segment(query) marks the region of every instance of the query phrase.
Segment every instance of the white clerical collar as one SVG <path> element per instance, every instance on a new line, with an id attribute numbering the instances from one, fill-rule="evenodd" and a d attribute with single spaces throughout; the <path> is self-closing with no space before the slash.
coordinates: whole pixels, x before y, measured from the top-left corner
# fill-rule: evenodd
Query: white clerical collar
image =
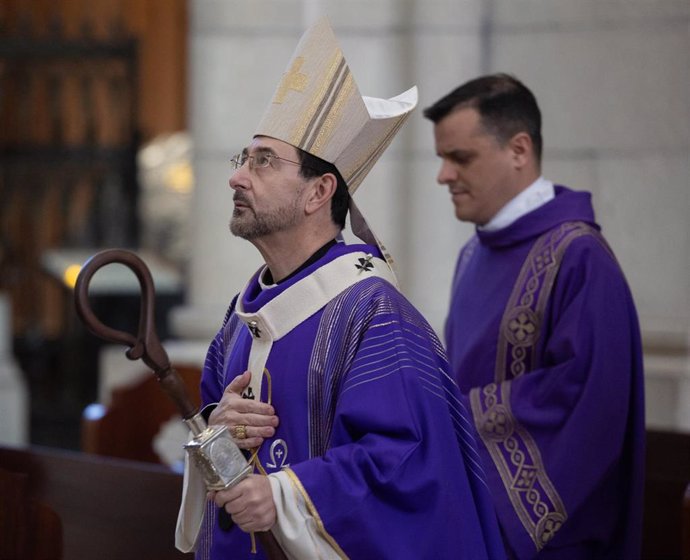
<path id="1" fill-rule="evenodd" d="M 541 206 L 555 197 L 555 192 L 553 183 L 540 176 L 536 181 L 517 195 L 501 208 L 497 214 L 486 224 L 482 226 L 478 226 L 478 229 L 484 231 L 494 231 L 502 229 L 510 225 L 518 219 Z"/>

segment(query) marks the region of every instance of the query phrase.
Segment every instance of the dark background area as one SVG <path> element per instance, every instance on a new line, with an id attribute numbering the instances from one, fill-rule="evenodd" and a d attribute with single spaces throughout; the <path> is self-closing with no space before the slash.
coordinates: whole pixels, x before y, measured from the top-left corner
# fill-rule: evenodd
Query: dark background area
<path id="1" fill-rule="evenodd" d="M 187 15 L 185 0 L 0 0 L 0 291 L 8 296 L 12 311 L 12 347 L 29 389 L 31 443 L 73 449 L 79 449 L 79 418 L 84 407 L 96 399 L 98 372 L 97 355 L 101 342 L 85 332 L 75 315 L 71 288 L 55 271 L 46 270 L 45 257 L 49 251 L 119 247 L 137 249 L 139 242 L 137 151 L 143 143 L 161 134 L 185 130 Z M 103 321 L 114 327 L 130 328 L 138 315 L 138 298 L 114 294 L 99 296 L 92 301 Z M 181 292 L 157 300 L 160 335 L 166 335 L 166 311 L 183 300 Z"/>

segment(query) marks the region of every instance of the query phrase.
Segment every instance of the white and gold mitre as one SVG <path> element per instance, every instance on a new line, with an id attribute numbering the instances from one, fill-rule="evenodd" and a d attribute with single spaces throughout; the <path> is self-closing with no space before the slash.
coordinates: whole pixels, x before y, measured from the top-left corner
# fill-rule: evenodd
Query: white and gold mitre
<path id="1" fill-rule="evenodd" d="M 417 91 L 415 87 L 391 99 L 362 97 L 327 19 L 323 18 L 305 32 L 300 41 L 255 134 L 272 137 L 290 144 L 335 165 L 347 184 L 352 194 L 390 143 L 417 103 Z"/>

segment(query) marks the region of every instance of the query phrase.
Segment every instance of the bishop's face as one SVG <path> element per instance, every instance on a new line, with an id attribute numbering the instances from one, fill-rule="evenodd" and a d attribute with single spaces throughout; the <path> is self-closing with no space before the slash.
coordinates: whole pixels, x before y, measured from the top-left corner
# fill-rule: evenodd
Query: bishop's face
<path id="1" fill-rule="evenodd" d="M 268 137 L 256 137 L 243 152 L 244 164 L 234 172 L 229 181 L 230 186 L 234 191 L 234 209 L 230 224 L 230 231 L 237 236 L 252 241 L 289 231 L 300 223 L 304 217 L 303 194 L 306 181 L 300 174 L 299 155 L 294 147 L 284 142 Z"/>
<path id="2" fill-rule="evenodd" d="M 442 162 L 437 178 L 437 182 L 448 186 L 455 209 L 456 216 L 459 220 L 484 225 L 511 199 L 519 192 L 515 177 L 513 153 L 509 142 L 503 147 L 497 139 L 486 132 L 481 125 L 479 113 L 473 108 L 462 108 L 451 113 L 435 124 L 434 129 L 436 151 Z"/>

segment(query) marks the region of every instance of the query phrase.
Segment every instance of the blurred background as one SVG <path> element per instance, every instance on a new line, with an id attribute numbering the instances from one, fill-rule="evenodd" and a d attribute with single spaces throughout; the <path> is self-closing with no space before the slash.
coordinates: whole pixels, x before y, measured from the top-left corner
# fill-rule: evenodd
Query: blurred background
<path id="1" fill-rule="evenodd" d="M 150 375 L 142 365 L 127 361 L 123 348 L 106 345 L 85 331 L 74 313 L 72 288 L 80 263 L 101 248 L 134 248 L 151 267 L 158 292 L 158 327 L 174 363 L 197 368 L 231 298 L 261 261 L 251 245 L 230 235 L 226 226 L 232 211 L 229 157 L 247 144 L 303 30 L 321 14 L 329 16 L 362 94 L 389 98 L 416 84 L 422 109 L 467 79 L 497 71 L 513 73 L 537 94 L 544 116 L 544 175 L 552 181 L 592 192 L 598 218 L 630 282 L 640 314 L 645 345 L 648 421 L 650 428 L 690 432 L 690 1 L 678 0 L 0 0 L 0 441 L 80 449 L 82 412 L 92 403 L 109 404 L 114 389 Z M 402 289 L 441 333 L 456 254 L 473 229 L 456 221 L 446 188 L 438 186 L 431 125 L 417 111 L 355 196 L 360 207 L 396 258 Z M 137 284 L 132 275 L 114 265 L 94 282 L 93 305 L 105 324 L 135 330 L 138 314 Z"/>
<path id="2" fill-rule="evenodd" d="M 163 306 L 183 302 L 182 266 L 188 250 L 182 250 L 192 185 L 186 112 L 187 80 L 188 10 L 184 0 L 104 1 L 65 1 L 1 0 L 0 11 L 0 277 L 3 373 L 0 377 L 0 434 L 4 441 L 22 441 L 71 448 L 79 447 L 79 420 L 84 406 L 97 399 L 99 341 L 86 337 L 75 317 L 71 290 L 79 265 L 98 248 L 129 247 L 149 251 L 171 279 L 168 288 L 163 281 Z M 136 323 L 138 308 L 135 286 L 123 287 L 103 277 L 105 284 L 93 301 L 113 325 Z"/>
<path id="3" fill-rule="evenodd" d="M 81 264 L 98 250 L 117 247 L 135 250 L 151 268 L 157 291 L 157 329 L 173 362 L 195 397 L 205 350 L 222 321 L 228 303 L 261 262 L 253 246 L 230 235 L 227 225 L 232 212 L 229 158 L 248 143 L 302 32 L 319 16 L 328 15 L 362 94 L 389 98 L 417 84 L 423 109 L 467 79 L 499 71 L 516 75 L 535 92 L 543 112 L 544 175 L 555 182 L 592 193 L 598 219 L 626 274 L 638 306 L 644 339 L 648 438 L 644 541 L 644 558 L 681 558 L 681 534 L 690 557 L 690 301 L 690 0 L 0 0 L 0 467 L 30 473 L 41 460 L 47 483 L 22 482 L 46 499 L 62 518 L 65 558 L 174 557 L 171 540 L 181 481 L 176 475 L 94 461 L 93 454 L 163 464 L 178 470 L 186 432 L 145 365 L 127 360 L 124 347 L 108 344 L 87 333 L 75 313 L 73 287 Z M 359 206 L 396 259 L 401 288 L 441 335 L 456 255 L 474 229 L 456 220 L 446 187 L 437 186 L 432 127 L 417 110 L 355 195 Z M 130 270 L 111 264 L 98 272 L 91 286 L 91 303 L 98 317 L 109 326 L 136 333 L 139 309 L 138 284 Z M 27 504 L 20 492 L 0 510 L 0 545 L 15 533 L 16 509 Z M 68 460 L 38 451 L 51 448 L 61 452 L 87 451 Z M 681 531 L 680 501 L 687 491 L 684 527 Z M 109 488 L 110 494 L 95 502 L 90 497 Z M 19 460 L 8 448 L 28 449 Z M 80 497 L 86 479 L 96 486 Z M 0 487 L 11 492 L 19 487 L 13 482 Z M 49 534 L 40 526 L 28 534 Z"/>

